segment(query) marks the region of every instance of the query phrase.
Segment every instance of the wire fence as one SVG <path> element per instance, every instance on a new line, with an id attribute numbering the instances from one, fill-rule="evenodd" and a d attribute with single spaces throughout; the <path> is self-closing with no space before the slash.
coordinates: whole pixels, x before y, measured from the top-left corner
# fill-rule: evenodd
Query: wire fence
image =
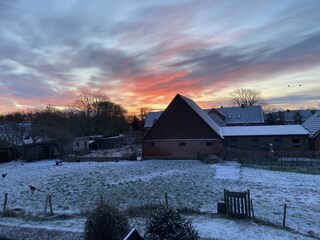
<path id="1" fill-rule="evenodd" d="M 228 160 L 237 159 L 241 164 L 254 165 L 264 166 L 287 167 L 313 167 L 320 168 L 320 151 L 274 151 L 274 152 L 259 150 L 247 150 L 230 148 L 226 148 L 224 151 L 224 158 Z"/>
<path id="2" fill-rule="evenodd" d="M 254 213 L 256 221 L 260 222 L 281 228 L 286 228 L 308 236 L 313 238 L 320 239 L 320 212 L 316 211 L 312 214 L 302 211 L 296 206 L 292 203 L 290 204 L 286 203 L 280 204 L 282 203 L 277 204 L 273 203 L 267 206 L 265 204 L 261 204 L 253 202 Z"/>

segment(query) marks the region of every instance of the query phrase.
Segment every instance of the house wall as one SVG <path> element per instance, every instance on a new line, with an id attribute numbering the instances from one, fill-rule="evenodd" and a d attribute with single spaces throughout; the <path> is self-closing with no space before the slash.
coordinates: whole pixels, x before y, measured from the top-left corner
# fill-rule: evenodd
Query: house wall
<path id="1" fill-rule="evenodd" d="M 221 139 L 205 140 L 190 140 L 183 139 L 179 140 L 144 140 L 142 144 L 143 146 L 143 155 L 144 159 L 198 159 L 210 155 L 221 155 L 223 147 L 223 143 Z"/>
<path id="2" fill-rule="evenodd" d="M 311 146 L 312 150 L 319 151 L 320 151 L 320 134 L 317 135 L 317 136 L 312 139 L 310 139 L 311 143 Z"/>
<path id="3" fill-rule="evenodd" d="M 73 152 L 76 154 L 83 154 L 88 152 L 89 150 L 89 138 L 87 137 L 81 137 L 74 139 L 73 144 Z"/>
<path id="4" fill-rule="evenodd" d="M 269 150 L 270 146 L 269 144 L 272 143 L 274 151 L 309 151 L 309 139 L 307 135 L 303 136 L 299 135 L 294 135 L 292 136 L 250 136 L 238 137 L 240 136 L 234 137 L 225 137 L 224 142 L 224 146 L 228 148 L 246 149 L 261 150 Z"/>

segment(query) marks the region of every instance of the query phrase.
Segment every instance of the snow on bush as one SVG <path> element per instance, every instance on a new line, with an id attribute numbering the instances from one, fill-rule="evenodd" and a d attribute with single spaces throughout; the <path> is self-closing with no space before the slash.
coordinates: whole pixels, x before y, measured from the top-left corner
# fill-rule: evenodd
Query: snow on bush
<path id="1" fill-rule="evenodd" d="M 178 239 L 191 240 L 196 240 L 200 239 L 198 233 L 192 226 L 190 221 L 183 218 L 177 211 L 172 208 L 167 208 L 162 206 L 155 210 L 147 221 L 146 223 L 145 236 L 145 240 L 174 240 Z"/>
<path id="2" fill-rule="evenodd" d="M 127 218 L 123 215 L 115 208 L 111 206 L 107 205 L 99 205 L 94 211 L 90 213 L 85 224 L 85 240 L 122 240 L 126 235 L 129 231 L 129 224 Z"/>

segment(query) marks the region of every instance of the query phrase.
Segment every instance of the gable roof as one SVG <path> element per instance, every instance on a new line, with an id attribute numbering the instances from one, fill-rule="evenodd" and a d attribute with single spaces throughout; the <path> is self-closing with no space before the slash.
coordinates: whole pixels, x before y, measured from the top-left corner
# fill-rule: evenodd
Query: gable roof
<path id="1" fill-rule="evenodd" d="M 227 127 L 222 127 L 223 132 L 223 136 L 255 136 L 270 136 L 283 135 L 281 136 L 288 135 L 309 135 L 309 133 L 303 126 L 299 125 L 272 125 L 270 126 L 249 126 Z"/>
<path id="2" fill-rule="evenodd" d="M 320 110 L 317 111 L 317 112 L 305 121 L 302 125 L 302 126 L 310 132 L 310 137 L 313 138 L 319 134 L 320 132 Z"/>
<path id="3" fill-rule="evenodd" d="M 221 129 L 199 106 L 192 100 L 179 94 L 177 94 L 167 107 L 164 112 L 161 113 L 157 121 L 153 124 L 152 128 L 148 131 L 144 137 L 144 139 L 210 139 L 223 138 Z"/>
<path id="4" fill-rule="evenodd" d="M 181 95 L 180 95 L 192 109 L 208 124 L 219 136 L 223 138 L 223 133 L 219 125 L 210 118 L 207 113 L 200 108 L 193 100 Z"/>
<path id="5" fill-rule="evenodd" d="M 211 110 L 208 114 L 211 115 L 216 111 L 222 115 L 224 119 L 223 120 L 227 125 L 230 124 L 258 124 L 256 123 L 263 124 L 264 122 L 264 115 L 261 106 L 248 106 L 244 107 L 229 107 L 215 108 Z"/>

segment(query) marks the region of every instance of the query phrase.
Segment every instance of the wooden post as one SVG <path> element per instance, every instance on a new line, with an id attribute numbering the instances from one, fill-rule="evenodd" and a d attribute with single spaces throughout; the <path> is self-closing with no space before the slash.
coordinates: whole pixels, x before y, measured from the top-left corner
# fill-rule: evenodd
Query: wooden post
<path id="1" fill-rule="evenodd" d="M 165 205 L 167 209 L 168 207 L 168 196 L 166 191 L 165 193 Z"/>
<path id="2" fill-rule="evenodd" d="M 52 200 L 51 195 L 48 196 L 48 200 L 50 211 L 51 216 L 53 213 L 52 204 Z"/>
<path id="3" fill-rule="evenodd" d="M 285 228 L 286 220 L 286 212 L 287 206 L 288 205 L 284 204 L 284 209 L 283 222 L 283 228 Z"/>
<path id="4" fill-rule="evenodd" d="M 247 190 L 248 205 L 248 214 L 250 215 L 248 215 L 251 219 L 251 205 L 250 194 L 250 190 Z"/>
<path id="5" fill-rule="evenodd" d="M 254 214 L 253 201 L 251 199 L 251 206 L 252 214 L 253 220 L 255 218 Z"/>
<path id="6" fill-rule="evenodd" d="M 100 203 L 102 207 L 103 205 L 103 198 L 101 194 L 100 195 Z"/>
<path id="7" fill-rule="evenodd" d="M 48 200 L 48 196 L 46 196 L 45 201 L 45 205 L 44 214 L 45 216 L 47 212 Z"/>
<path id="8" fill-rule="evenodd" d="M 7 208 L 7 205 L 8 193 L 4 193 L 4 198 L 3 211 L 2 215 L 4 216 Z"/>

